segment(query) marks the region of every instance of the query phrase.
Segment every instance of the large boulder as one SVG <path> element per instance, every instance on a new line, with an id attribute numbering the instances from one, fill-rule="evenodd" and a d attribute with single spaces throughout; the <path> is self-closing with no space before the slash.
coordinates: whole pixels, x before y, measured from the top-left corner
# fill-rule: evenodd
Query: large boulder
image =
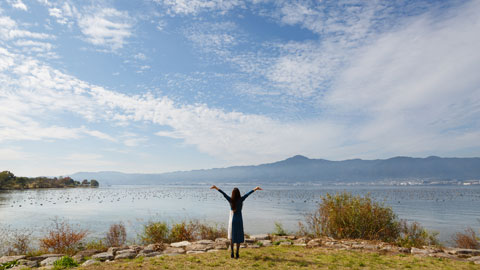
<path id="1" fill-rule="evenodd" d="M 205 252 L 208 250 L 216 248 L 212 240 L 212 243 L 208 244 L 202 244 L 197 242 L 187 246 L 185 248 L 186 251 L 201 251 Z"/>
<path id="2" fill-rule="evenodd" d="M 313 248 L 314 247 L 318 247 L 322 246 L 322 244 L 323 242 L 321 238 L 316 238 L 311 240 L 307 243 L 307 247 Z"/>
<path id="3" fill-rule="evenodd" d="M 94 249 L 89 249 L 87 250 L 79 251 L 72 257 L 75 261 L 80 262 L 86 257 L 90 257 L 94 255 L 95 254 L 99 253 L 101 251 Z"/>
<path id="4" fill-rule="evenodd" d="M 53 257 L 62 257 L 66 254 L 42 254 L 42 255 L 31 257 L 28 258 L 28 260 L 42 261 L 46 259 L 46 258 Z"/>
<path id="5" fill-rule="evenodd" d="M 21 259 L 17 261 L 18 265 L 21 265 L 26 266 L 31 268 L 35 267 L 39 267 L 37 266 L 39 265 L 37 261 L 31 260 Z"/>
<path id="6" fill-rule="evenodd" d="M 99 264 L 99 261 L 98 261 L 94 259 L 90 259 L 86 261 L 81 265 L 85 267 L 86 266 L 94 265 L 95 264 Z"/>
<path id="7" fill-rule="evenodd" d="M 266 247 L 272 246 L 272 241 L 270 240 L 259 240 L 257 241 L 261 246 Z"/>

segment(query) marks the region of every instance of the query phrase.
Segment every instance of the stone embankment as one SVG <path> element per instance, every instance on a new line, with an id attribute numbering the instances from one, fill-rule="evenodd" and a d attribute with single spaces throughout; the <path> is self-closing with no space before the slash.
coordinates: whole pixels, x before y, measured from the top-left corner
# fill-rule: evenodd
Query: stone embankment
<path id="1" fill-rule="evenodd" d="M 480 250 L 471 249 L 445 248 L 426 246 L 422 248 L 404 248 L 382 242 L 359 240 L 337 240 L 327 237 L 310 239 L 306 237 L 286 236 L 275 236 L 263 234 L 261 235 L 252 235 L 240 246 L 243 248 L 260 248 L 274 245 L 289 246 L 302 246 L 306 248 L 319 248 L 349 250 L 362 250 L 383 253 L 405 253 L 420 257 L 434 257 L 465 261 L 470 261 L 480 265 Z M 119 247 L 112 247 L 103 252 L 98 250 L 82 250 L 72 257 L 80 264 L 84 266 L 106 262 L 111 262 L 124 259 L 131 259 L 141 257 L 148 257 L 171 256 L 186 254 L 196 254 L 208 252 L 215 252 L 229 249 L 229 240 L 225 238 L 218 238 L 214 241 L 210 240 L 202 240 L 193 242 L 185 241 L 168 244 L 152 244 L 145 246 L 134 245 Z M 61 258 L 65 254 L 46 254 L 33 257 L 28 257 L 24 255 L 16 256 L 5 256 L 0 258 L 0 265 L 11 262 L 17 261 L 17 266 L 9 269 L 14 270 L 35 268 L 42 269 L 48 269 L 52 268 L 55 261 Z"/>

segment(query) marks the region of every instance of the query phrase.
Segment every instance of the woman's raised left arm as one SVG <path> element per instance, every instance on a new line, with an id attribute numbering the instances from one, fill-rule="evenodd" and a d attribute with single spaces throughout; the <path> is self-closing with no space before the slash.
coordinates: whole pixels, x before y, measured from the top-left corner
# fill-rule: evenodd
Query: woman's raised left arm
<path id="1" fill-rule="evenodd" d="M 258 186 L 256 187 L 252 190 L 244 195 L 245 196 L 242 196 L 241 200 L 243 201 L 250 195 L 255 191 L 258 190 L 263 190 Z"/>

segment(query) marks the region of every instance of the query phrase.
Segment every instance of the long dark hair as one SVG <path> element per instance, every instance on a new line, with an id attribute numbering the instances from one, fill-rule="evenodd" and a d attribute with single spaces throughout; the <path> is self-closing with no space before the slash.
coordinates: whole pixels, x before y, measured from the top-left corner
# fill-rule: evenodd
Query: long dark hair
<path id="1" fill-rule="evenodd" d="M 232 192 L 230 204 L 231 206 L 231 208 L 235 213 L 236 209 L 237 205 L 236 205 L 239 200 L 240 200 L 241 196 L 239 189 L 235 187 Z"/>

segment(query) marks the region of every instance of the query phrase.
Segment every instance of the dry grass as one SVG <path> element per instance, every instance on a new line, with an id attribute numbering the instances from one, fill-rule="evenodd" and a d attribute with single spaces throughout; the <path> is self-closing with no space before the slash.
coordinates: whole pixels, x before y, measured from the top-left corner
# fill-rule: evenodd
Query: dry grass
<path id="1" fill-rule="evenodd" d="M 230 258 L 229 251 L 223 251 L 193 255 L 165 256 L 157 258 L 141 258 L 113 263 L 106 263 L 78 268 L 93 270 L 133 269 L 144 269 L 148 270 L 159 269 L 452 269 L 456 270 L 471 269 L 478 269 L 478 265 L 474 265 L 470 263 L 445 259 L 429 258 L 419 258 L 408 255 L 381 255 L 377 253 L 357 251 L 348 251 L 321 249 L 308 249 L 301 247 L 289 247 L 275 246 L 266 248 L 241 250 L 240 259 L 236 260 Z"/>
<path id="2" fill-rule="evenodd" d="M 463 232 L 459 232 L 454 234 L 452 238 L 453 242 L 455 243 L 456 247 L 462 248 L 475 249 L 480 249 L 480 244 L 479 239 L 473 229 L 469 227 Z"/>

